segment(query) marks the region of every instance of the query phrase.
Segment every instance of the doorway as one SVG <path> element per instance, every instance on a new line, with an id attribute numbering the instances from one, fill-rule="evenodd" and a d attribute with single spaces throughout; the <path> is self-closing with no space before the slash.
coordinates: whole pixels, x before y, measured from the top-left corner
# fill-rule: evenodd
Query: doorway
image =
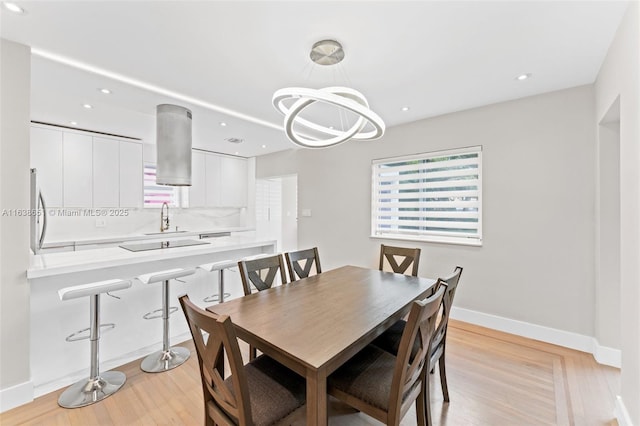
<path id="1" fill-rule="evenodd" d="M 620 314 L 621 304 L 620 283 L 621 279 L 620 228 L 620 103 L 618 98 L 612 105 L 599 124 L 598 131 L 596 217 L 596 290 L 595 294 L 596 320 L 595 334 L 600 345 L 616 349 L 621 347 L 621 318 Z"/>
<path id="2" fill-rule="evenodd" d="M 288 176 L 260 179 L 256 179 L 256 233 L 260 238 L 277 240 L 277 252 L 284 252 L 297 250 L 297 174 Z"/>

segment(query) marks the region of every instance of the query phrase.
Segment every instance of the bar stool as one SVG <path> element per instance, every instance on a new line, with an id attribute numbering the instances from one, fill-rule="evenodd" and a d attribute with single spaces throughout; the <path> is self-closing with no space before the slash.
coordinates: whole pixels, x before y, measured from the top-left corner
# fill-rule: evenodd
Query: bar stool
<path id="1" fill-rule="evenodd" d="M 169 280 L 194 274 L 196 269 L 187 269 L 178 268 L 141 275 L 137 279 L 146 284 L 150 284 L 158 282 L 162 282 L 162 308 L 147 313 L 142 318 L 149 319 L 163 318 L 163 349 L 153 353 L 144 358 L 141 364 L 142 371 L 153 373 L 166 371 L 179 366 L 185 362 L 190 356 L 190 351 L 182 347 L 170 347 L 169 334 L 169 316 L 179 308 L 169 306 Z"/>
<path id="2" fill-rule="evenodd" d="M 216 262 L 199 265 L 197 268 L 202 269 L 208 272 L 218 271 L 218 293 L 204 298 L 203 301 L 210 303 L 214 302 L 223 303 L 225 298 L 230 297 L 230 293 L 224 291 L 224 270 L 233 267 L 237 265 L 237 261 L 227 260 Z"/>
<path id="3" fill-rule="evenodd" d="M 68 337 L 67 341 L 82 340 L 76 335 L 88 330 L 90 333 L 89 337 L 91 344 L 90 374 L 88 379 L 81 380 L 72 385 L 61 394 L 57 403 L 64 408 L 76 408 L 86 406 L 102 400 L 119 390 L 126 381 L 126 377 L 124 373 L 117 371 L 108 371 L 101 374 L 99 370 L 100 311 L 100 294 L 125 289 L 131 287 L 131 280 L 112 279 L 98 282 L 63 288 L 58 291 L 59 297 L 62 301 L 90 296 L 90 328 L 74 333 Z M 113 328 L 112 323 L 106 326 Z"/>

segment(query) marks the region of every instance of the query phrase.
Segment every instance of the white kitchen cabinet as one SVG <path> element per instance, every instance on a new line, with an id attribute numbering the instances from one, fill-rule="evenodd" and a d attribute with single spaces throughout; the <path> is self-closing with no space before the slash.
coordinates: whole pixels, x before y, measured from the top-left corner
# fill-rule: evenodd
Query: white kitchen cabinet
<path id="1" fill-rule="evenodd" d="M 204 154 L 205 178 L 205 205 L 208 207 L 246 207 L 248 200 L 248 165 L 246 159 L 224 156 L 213 154 Z M 190 199 L 190 206 L 194 206 Z"/>
<path id="2" fill-rule="evenodd" d="M 247 160 L 239 158 L 229 157 L 220 157 L 220 179 L 222 183 L 220 190 L 220 205 L 226 207 L 247 207 L 248 180 L 248 171 Z"/>
<path id="3" fill-rule="evenodd" d="M 192 151 L 192 185 L 189 189 L 189 207 L 206 207 L 206 202 L 206 153 L 197 151 Z"/>
<path id="4" fill-rule="evenodd" d="M 143 204 L 143 145 L 138 143 L 119 141 L 119 207 L 141 208 Z"/>
<path id="5" fill-rule="evenodd" d="M 93 137 L 93 207 L 119 207 L 119 166 L 120 158 L 118 141 L 103 138 Z"/>
<path id="6" fill-rule="evenodd" d="M 63 202 L 65 207 L 92 207 L 93 172 L 92 137 L 87 135 L 65 132 L 63 134 Z"/>
<path id="7" fill-rule="evenodd" d="M 206 175 L 206 193 L 205 195 L 207 207 L 219 207 L 221 198 L 220 198 L 222 183 L 220 176 L 220 162 L 221 157 L 213 154 L 207 154 L 205 159 Z"/>
<path id="8" fill-rule="evenodd" d="M 30 132 L 30 166 L 37 169 L 37 173 L 38 183 L 43 194 L 47 207 L 63 207 L 63 131 L 35 127 L 31 127 Z"/>

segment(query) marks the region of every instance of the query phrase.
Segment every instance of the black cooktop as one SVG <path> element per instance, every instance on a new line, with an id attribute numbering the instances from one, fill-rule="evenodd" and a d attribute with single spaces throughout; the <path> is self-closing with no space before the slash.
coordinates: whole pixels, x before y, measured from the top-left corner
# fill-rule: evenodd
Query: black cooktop
<path id="1" fill-rule="evenodd" d="M 169 241 L 141 243 L 123 244 L 118 247 L 135 252 L 153 250 L 170 248 L 190 246 L 199 245 L 209 244 L 209 242 L 198 240 L 169 240 Z"/>

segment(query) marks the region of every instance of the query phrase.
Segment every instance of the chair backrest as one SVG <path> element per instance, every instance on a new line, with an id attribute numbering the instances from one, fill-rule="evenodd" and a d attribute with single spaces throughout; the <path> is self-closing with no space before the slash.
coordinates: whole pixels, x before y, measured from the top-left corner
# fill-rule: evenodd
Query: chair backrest
<path id="1" fill-rule="evenodd" d="M 432 343 L 431 358 L 435 359 L 439 358 L 444 348 L 449 316 L 455 294 L 463 268 L 457 265 L 453 273 L 447 277 L 438 279 L 440 286 L 444 287 L 445 291 L 441 305 L 442 309 Z"/>
<path id="2" fill-rule="evenodd" d="M 203 310 L 192 303 L 187 295 L 182 295 L 179 300 L 185 315 L 195 344 L 200 370 L 203 389 L 205 418 L 213 418 L 215 424 L 239 424 L 248 425 L 253 424 L 251 410 L 248 386 L 241 354 L 233 325 L 230 318 L 224 315 L 220 316 Z M 224 380 L 224 356 L 225 352 L 227 357 L 232 377 L 233 392 Z M 208 333 L 208 339 L 204 341 L 203 332 Z"/>
<path id="3" fill-rule="evenodd" d="M 310 275 L 312 266 L 315 265 L 316 274 L 322 273 L 321 268 L 318 250 L 317 247 L 308 249 L 285 253 L 285 257 L 289 273 L 289 277 L 292 282 L 298 279 L 305 278 Z M 301 265 L 301 261 L 305 261 L 304 266 Z"/>
<path id="4" fill-rule="evenodd" d="M 428 379 L 427 374 L 431 343 L 435 330 L 435 326 L 442 298 L 445 291 L 445 287 L 439 287 L 434 294 L 423 300 L 413 302 L 399 345 L 391 388 L 388 418 L 400 420 L 421 392 L 423 381 Z M 417 341 L 419 349 L 412 355 L 412 350 Z"/>
<path id="5" fill-rule="evenodd" d="M 287 284 L 285 266 L 281 254 L 276 255 L 249 260 L 242 260 L 238 262 L 242 282 L 245 295 L 251 294 L 251 284 L 259 291 L 271 288 L 275 282 L 275 278 L 279 272 L 281 283 Z"/>
<path id="6" fill-rule="evenodd" d="M 385 258 L 394 273 L 405 274 L 409 267 L 412 266 L 411 273 L 412 276 L 417 276 L 421 250 L 420 248 L 409 248 L 389 246 L 382 244 L 380 250 L 379 270 L 383 272 L 385 264 Z M 398 264 L 398 258 L 401 258 L 400 262 Z"/>

